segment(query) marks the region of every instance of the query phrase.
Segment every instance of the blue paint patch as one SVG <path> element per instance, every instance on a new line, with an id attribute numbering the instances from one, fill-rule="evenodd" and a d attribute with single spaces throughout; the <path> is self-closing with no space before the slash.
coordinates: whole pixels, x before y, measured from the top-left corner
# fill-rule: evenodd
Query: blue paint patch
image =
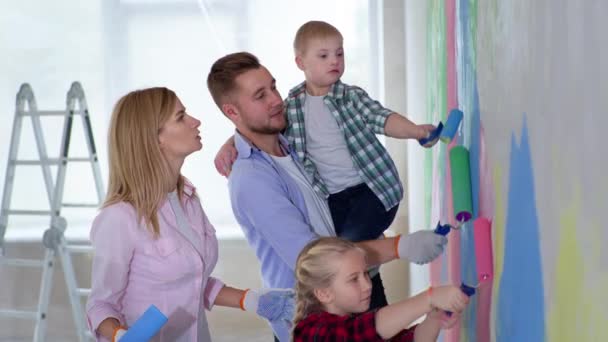
<path id="1" fill-rule="evenodd" d="M 499 293 L 496 323 L 496 334 L 498 342 L 522 341 L 545 341 L 545 326 L 542 269 L 539 242 L 539 227 L 537 215 L 532 161 L 530 152 L 526 117 L 524 113 L 524 119 L 520 147 L 516 146 L 516 137 L 512 135 L 509 177 L 508 206 L 505 231 L 504 261 Z"/>

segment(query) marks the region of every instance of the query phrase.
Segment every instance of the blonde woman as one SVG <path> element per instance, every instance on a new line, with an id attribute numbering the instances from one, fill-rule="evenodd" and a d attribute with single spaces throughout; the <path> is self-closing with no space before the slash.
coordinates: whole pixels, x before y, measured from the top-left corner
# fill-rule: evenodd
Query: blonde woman
<path id="1" fill-rule="evenodd" d="M 462 312 L 470 299 L 456 286 L 443 286 L 432 288 L 425 292 L 412 297 L 376 310 L 369 311 L 372 285 L 369 277 L 365 250 L 346 240 L 333 237 L 323 237 L 308 244 L 299 255 L 296 266 L 296 314 L 294 320 L 293 340 L 297 342 L 328 341 L 364 341 L 368 342 L 381 341 L 436 341 L 441 328 L 449 328 L 457 321 L 458 314 L 446 315 L 443 311 Z M 410 327 L 413 322 L 424 315 L 428 315 L 421 324 Z"/>
<path id="2" fill-rule="evenodd" d="M 92 289 L 87 304 L 87 315 L 89 327 L 98 340 L 117 341 L 152 303 L 168 317 L 168 322 L 153 339 L 157 341 L 211 341 L 205 313 L 215 305 L 233 307 L 255 312 L 268 320 L 286 322 L 293 317 L 293 292 L 281 290 L 249 291 L 228 287 L 222 281 L 211 276 L 218 258 L 218 244 L 213 227 L 202 208 L 194 187 L 180 172 L 183 162 L 188 155 L 201 149 L 200 121 L 189 115 L 174 92 L 165 88 L 150 88 L 129 93 L 120 99 L 115 106 L 109 130 L 109 186 L 106 201 L 92 225 L 91 238 L 95 251 L 92 272 Z"/>

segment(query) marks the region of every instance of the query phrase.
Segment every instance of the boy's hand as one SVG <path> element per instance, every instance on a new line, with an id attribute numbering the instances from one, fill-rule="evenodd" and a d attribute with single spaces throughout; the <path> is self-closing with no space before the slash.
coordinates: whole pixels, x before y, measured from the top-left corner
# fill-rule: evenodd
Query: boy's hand
<path id="1" fill-rule="evenodd" d="M 418 136 L 416 139 L 420 140 L 421 139 L 427 138 L 436 128 L 436 126 L 429 124 L 423 124 L 421 125 L 417 125 L 418 131 Z M 429 148 L 435 145 L 439 139 L 437 138 L 425 144 L 424 147 Z"/>
<path id="2" fill-rule="evenodd" d="M 238 152 L 233 144 L 225 143 L 220 149 L 216 155 L 214 162 L 217 172 L 224 176 L 228 177 L 230 173 L 232 167 L 238 155 Z"/>
<path id="3" fill-rule="evenodd" d="M 463 311 L 469 302 L 469 297 L 458 287 L 451 285 L 446 286 L 442 286 L 431 288 L 428 293 L 431 306 L 438 308 L 442 310 L 457 313 Z"/>

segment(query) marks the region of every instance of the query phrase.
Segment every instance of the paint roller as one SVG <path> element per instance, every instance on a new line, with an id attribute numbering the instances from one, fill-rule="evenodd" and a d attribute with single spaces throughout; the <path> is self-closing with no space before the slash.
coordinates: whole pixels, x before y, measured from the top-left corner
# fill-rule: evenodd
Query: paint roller
<path id="1" fill-rule="evenodd" d="M 455 135 L 461 122 L 463 117 L 463 113 L 458 109 L 452 109 L 449 114 L 445 125 L 440 121 L 436 128 L 432 131 L 429 134 L 426 138 L 419 139 L 418 141 L 421 146 L 426 146 L 434 141 L 439 138 L 443 142 L 447 144 L 451 142 Z"/>
<path id="2" fill-rule="evenodd" d="M 151 305 L 142 315 L 127 331 L 119 340 L 121 342 L 133 342 L 148 341 L 153 338 L 166 323 L 168 319 L 156 306 Z"/>
<path id="3" fill-rule="evenodd" d="M 464 146 L 456 146 L 451 148 L 449 153 L 452 185 L 452 194 L 453 204 L 456 221 L 460 224 L 462 224 L 468 221 L 472 218 L 472 197 L 470 171 L 469 156 L 469 152 Z"/>
<path id="4" fill-rule="evenodd" d="M 463 118 L 463 112 L 458 109 L 452 109 L 449 114 L 445 125 L 439 136 L 440 140 L 445 143 L 450 143 L 453 139 Z"/>
<path id="5" fill-rule="evenodd" d="M 489 220 L 485 218 L 479 218 L 474 221 L 474 245 L 476 261 L 476 267 L 478 283 L 476 285 L 472 286 L 467 285 L 463 282 L 460 287 L 461 291 L 470 297 L 474 295 L 476 291 L 484 282 L 493 280 L 493 259 L 491 233 L 491 224 Z M 438 223 L 438 227 L 435 229 L 435 233 L 446 236 L 449 232 L 451 227 L 450 225 L 442 225 Z M 445 312 L 450 316 L 452 312 Z"/>

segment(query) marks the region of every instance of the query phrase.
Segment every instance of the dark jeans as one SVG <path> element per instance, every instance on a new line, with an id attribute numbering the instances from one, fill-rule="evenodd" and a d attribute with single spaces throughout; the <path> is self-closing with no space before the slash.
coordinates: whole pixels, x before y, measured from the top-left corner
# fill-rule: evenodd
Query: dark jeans
<path id="1" fill-rule="evenodd" d="M 329 196 L 328 202 L 336 232 L 338 236 L 354 242 L 376 239 L 388 228 L 394 219 L 398 208 L 397 205 L 387 211 L 382 203 L 366 184 L 362 183 Z M 370 309 L 378 308 L 387 305 L 383 284 L 379 274 L 372 279 L 372 295 Z"/>

